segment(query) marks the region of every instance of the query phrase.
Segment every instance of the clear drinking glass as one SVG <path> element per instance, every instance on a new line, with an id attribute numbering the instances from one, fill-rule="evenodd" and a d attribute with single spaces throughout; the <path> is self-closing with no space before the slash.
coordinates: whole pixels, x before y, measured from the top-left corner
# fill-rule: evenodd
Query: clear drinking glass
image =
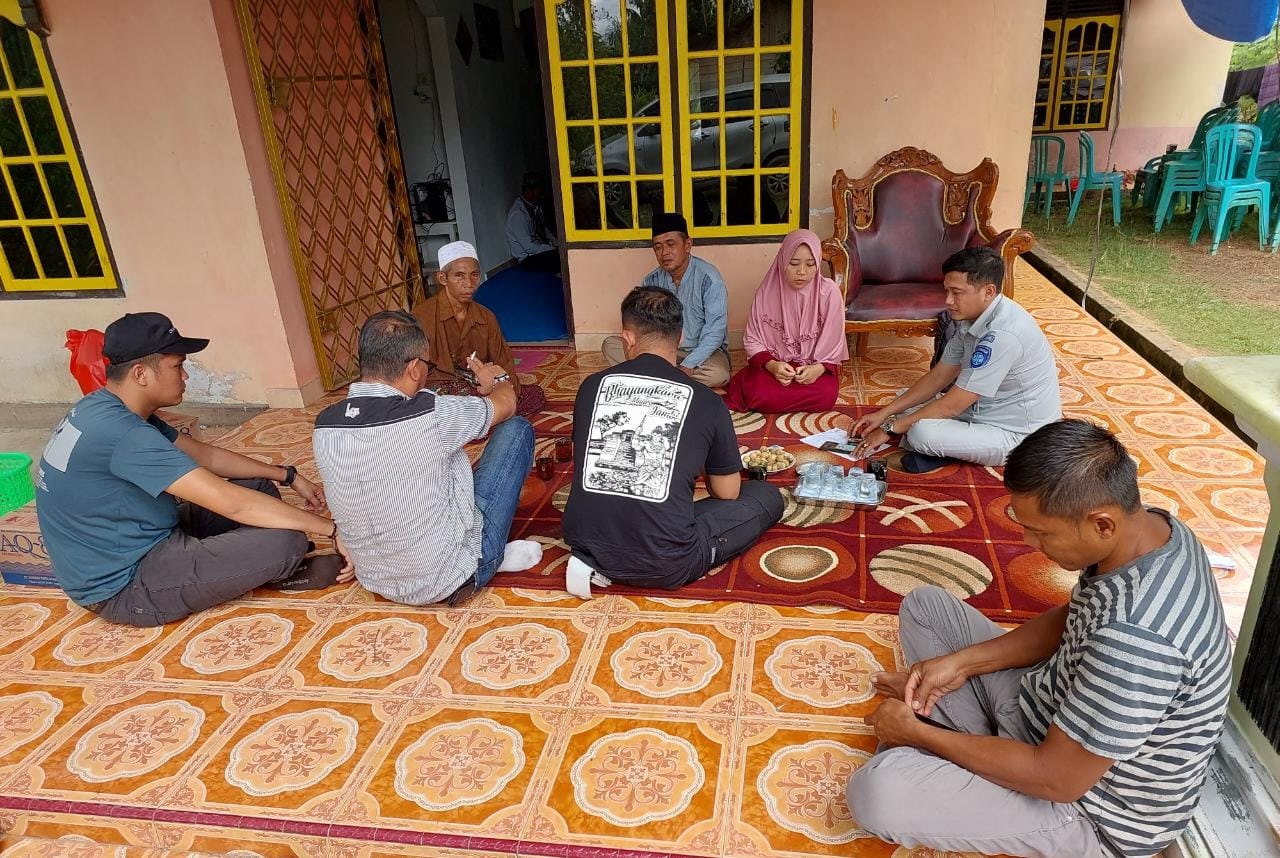
<path id="1" fill-rule="evenodd" d="M 860 496 L 869 499 L 874 498 L 877 493 L 877 482 L 875 474 L 865 473 L 859 476 L 860 485 L 859 491 Z"/>
<path id="2" fill-rule="evenodd" d="M 857 499 L 861 490 L 860 475 L 851 474 L 842 480 L 840 489 L 841 499 L 853 501 Z"/>

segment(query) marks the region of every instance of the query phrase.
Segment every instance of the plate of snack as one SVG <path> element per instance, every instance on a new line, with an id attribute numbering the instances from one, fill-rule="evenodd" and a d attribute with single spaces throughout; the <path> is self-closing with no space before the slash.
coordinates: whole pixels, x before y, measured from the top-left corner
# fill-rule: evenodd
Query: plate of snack
<path id="1" fill-rule="evenodd" d="M 794 467 L 796 463 L 796 457 L 779 446 L 773 445 L 764 447 L 744 453 L 742 457 L 744 469 L 749 470 L 762 466 L 769 475 L 776 474 Z"/>

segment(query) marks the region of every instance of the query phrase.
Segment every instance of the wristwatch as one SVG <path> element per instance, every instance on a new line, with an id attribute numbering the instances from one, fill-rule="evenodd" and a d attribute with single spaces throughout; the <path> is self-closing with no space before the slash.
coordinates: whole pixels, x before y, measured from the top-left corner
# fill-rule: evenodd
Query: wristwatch
<path id="1" fill-rule="evenodd" d="M 285 477 L 281 480 L 278 481 L 280 485 L 287 487 L 291 486 L 295 481 L 297 474 L 296 466 L 290 465 L 283 466 L 285 473 Z"/>
<path id="2" fill-rule="evenodd" d="M 888 419 L 881 424 L 880 428 L 889 435 L 899 434 L 894 430 L 896 415 L 891 415 Z"/>

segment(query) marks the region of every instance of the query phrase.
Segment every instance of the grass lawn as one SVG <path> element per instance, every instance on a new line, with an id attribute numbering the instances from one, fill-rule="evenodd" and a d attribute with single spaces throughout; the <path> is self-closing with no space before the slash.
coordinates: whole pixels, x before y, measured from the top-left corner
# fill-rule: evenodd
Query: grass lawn
<path id="1" fill-rule="evenodd" d="M 1188 244 L 1192 215 L 1182 212 L 1157 235 L 1153 232 L 1151 213 L 1141 209 L 1129 209 L 1127 192 L 1121 226 L 1112 226 L 1109 201 L 1104 208 L 1097 266 L 1092 287 L 1124 303 L 1195 353 L 1219 355 L 1280 354 L 1280 256 L 1258 251 L 1256 218 L 1251 214 L 1241 228 L 1223 241 L 1216 256 L 1209 256 L 1210 229 L 1203 229 L 1196 247 Z M 1086 196 L 1074 226 L 1065 226 L 1067 206 L 1055 200 L 1054 215 L 1048 222 L 1040 213 L 1027 210 L 1023 225 L 1047 248 L 1086 276 L 1093 252 L 1098 193 Z"/>

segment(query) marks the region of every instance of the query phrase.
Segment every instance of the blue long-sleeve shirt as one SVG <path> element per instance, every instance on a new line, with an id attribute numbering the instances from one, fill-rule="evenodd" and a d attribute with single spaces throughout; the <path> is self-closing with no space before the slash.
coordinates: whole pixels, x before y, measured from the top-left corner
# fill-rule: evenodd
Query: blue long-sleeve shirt
<path id="1" fill-rule="evenodd" d="M 654 286 L 675 292 L 683 307 L 683 334 L 680 348 L 689 352 L 680 365 L 692 369 L 701 365 L 718 349 L 727 350 L 727 289 L 720 273 L 712 264 L 692 255 L 678 288 L 669 273 L 661 268 L 655 269 L 644 278 L 643 285 Z"/>

